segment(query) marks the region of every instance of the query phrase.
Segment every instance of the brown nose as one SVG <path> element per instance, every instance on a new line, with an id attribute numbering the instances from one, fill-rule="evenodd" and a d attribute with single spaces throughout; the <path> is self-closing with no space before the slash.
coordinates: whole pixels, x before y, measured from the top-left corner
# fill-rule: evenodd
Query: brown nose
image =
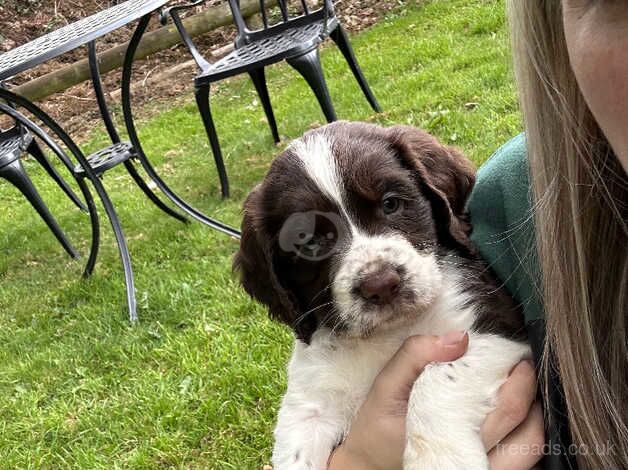
<path id="1" fill-rule="evenodd" d="M 391 302 L 399 290 L 401 280 L 397 272 L 391 268 L 387 268 L 370 274 L 361 281 L 359 285 L 359 291 L 362 297 L 373 304 L 380 305 L 384 305 Z"/>

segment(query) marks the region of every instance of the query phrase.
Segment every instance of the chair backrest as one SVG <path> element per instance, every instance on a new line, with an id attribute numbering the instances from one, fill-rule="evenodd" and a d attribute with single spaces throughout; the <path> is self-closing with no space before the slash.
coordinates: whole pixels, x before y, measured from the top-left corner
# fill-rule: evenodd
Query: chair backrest
<path id="1" fill-rule="evenodd" d="M 241 12 L 239 0 L 228 0 L 238 32 L 238 37 L 236 43 L 247 42 L 248 36 L 252 33 L 262 33 L 269 29 L 283 26 L 287 27 L 294 22 L 300 22 L 307 21 L 308 17 L 313 20 L 325 17 L 325 19 L 333 15 L 333 4 L 331 0 L 324 0 L 317 2 L 310 0 L 300 0 L 296 1 L 284 0 L 270 0 L 272 1 L 259 0 L 259 9 L 261 16 L 262 23 L 261 27 L 250 28 Z"/>

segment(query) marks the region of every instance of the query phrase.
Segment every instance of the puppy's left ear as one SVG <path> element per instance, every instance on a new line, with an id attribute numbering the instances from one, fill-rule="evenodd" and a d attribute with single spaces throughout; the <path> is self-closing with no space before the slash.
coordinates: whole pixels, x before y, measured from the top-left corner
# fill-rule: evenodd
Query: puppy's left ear
<path id="1" fill-rule="evenodd" d="M 439 238 L 446 244 L 452 244 L 472 254 L 475 250 L 470 240 L 471 226 L 468 216 L 465 211 L 465 206 L 475 181 L 475 169 L 471 161 L 455 148 L 442 145 L 436 138 L 424 131 L 410 126 L 395 126 L 388 129 L 389 139 L 405 165 L 416 172 L 425 193 L 431 203 L 439 232 Z"/>
<path id="2" fill-rule="evenodd" d="M 274 242 L 265 232 L 262 210 L 262 188 L 259 184 L 251 191 L 244 204 L 244 216 L 241 228 L 241 234 L 240 247 L 233 260 L 233 270 L 240 274 L 240 281 L 246 292 L 253 298 L 267 306 L 271 317 L 286 324 L 294 330 L 296 337 L 308 344 L 317 326 L 312 316 L 299 320 L 300 314 L 297 301 L 291 293 L 281 284 L 274 266 L 273 246 Z"/>

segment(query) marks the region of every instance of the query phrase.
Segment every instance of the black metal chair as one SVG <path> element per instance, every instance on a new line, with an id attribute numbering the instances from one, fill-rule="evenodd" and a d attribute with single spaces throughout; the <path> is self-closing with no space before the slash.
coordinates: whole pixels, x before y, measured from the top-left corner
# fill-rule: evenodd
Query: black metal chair
<path id="1" fill-rule="evenodd" d="M 201 55 L 185 28 L 179 15 L 179 11 L 199 5 L 206 0 L 199 0 L 190 4 L 167 8 L 162 15 L 162 23 L 170 15 L 183 40 L 200 69 L 200 73 L 195 78 L 196 100 L 211 146 L 220 180 L 223 197 L 229 197 L 229 184 L 209 104 L 209 93 L 211 83 L 246 72 L 250 75 L 262 103 L 275 143 L 280 140 L 267 88 L 264 70 L 265 66 L 285 60 L 303 76 L 315 94 L 328 122 L 336 120 L 336 115 L 324 76 L 319 57 L 318 47 L 328 36 L 335 42 L 344 56 L 368 101 L 375 111 L 380 112 L 380 107 L 359 66 L 346 33 L 337 19 L 331 0 L 324 0 L 323 7 L 311 12 L 306 1 L 300 0 L 300 15 L 291 17 L 287 0 L 268 2 L 259 0 L 263 26 L 259 29 L 250 30 L 245 22 L 238 0 L 228 0 L 237 29 L 234 51 L 212 65 Z M 271 25 L 267 4 L 276 4 L 279 8 L 280 21 Z"/>
<path id="2" fill-rule="evenodd" d="M 8 130 L 0 131 L 0 177 L 5 179 L 14 185 L 26 198 L 36 210 L 69 255 L 73 258 L 79 258 L 78 254 L 67 238 L 55 219 L 48 209 L 28 175 L 21 161 L 22 156 L 27 153 L 34 157 L 39 163 L 79 209 L 86 211 L 88 210 L 63 179 L 52 165 L 31 133 L 21 123 L 16 121 L 15 125 Z M 63 156 L 59 155 L 58 148 L 51 148 L 55 153 L 63 159 Z M 0 103 L 0 108 L 11 109 L 6 105 Z"/>

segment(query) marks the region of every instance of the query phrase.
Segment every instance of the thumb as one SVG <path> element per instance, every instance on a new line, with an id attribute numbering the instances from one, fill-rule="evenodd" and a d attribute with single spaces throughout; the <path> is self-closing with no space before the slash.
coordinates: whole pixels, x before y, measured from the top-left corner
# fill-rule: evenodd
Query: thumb
<path id="1" fill-rule="evenodd" d="M 418 335 L 407 338 L 399 349 L 375 379 L 374 386 L 383 396 L 387 396 L 396 400 L 407 401 L 412 387 L 418 376 L 429 363 L 436 362 L 446 362 L 455 360 L 462 356 L 467 350 L 469 338 L 467 332 L 454 331 L 441 336 L 428 336 Z"/>

